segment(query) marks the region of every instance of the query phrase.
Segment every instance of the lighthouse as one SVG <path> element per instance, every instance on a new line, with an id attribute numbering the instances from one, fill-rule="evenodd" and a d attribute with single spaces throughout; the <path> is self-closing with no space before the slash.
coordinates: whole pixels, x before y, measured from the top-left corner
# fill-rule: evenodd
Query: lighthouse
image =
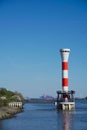
<path id="1" fill-rule="evenodd" d="M 68 61 L 70 50 L 71 49 L 60 49 L 60 51 L 62 62 L 62 90 L 67 92 L 68 90 Z"/>
<path id="2" fill-rule="evenodd" d="M 68 62 L 70 51 L 70 49 L 66 48 L 62 49 L 60 49 L 61 58 L 62 64 L 61 62 L 62 66 L 61 64 L 62 68 L 61 66 L 62 70 L 62 90 L 58 90 L 57 93 L 57 107 L 58 109 L 67 110 L 73 110 L 75 107 L 74 97 L 75 91 L 71 90 L 69 90 L 68 75 Z"/>

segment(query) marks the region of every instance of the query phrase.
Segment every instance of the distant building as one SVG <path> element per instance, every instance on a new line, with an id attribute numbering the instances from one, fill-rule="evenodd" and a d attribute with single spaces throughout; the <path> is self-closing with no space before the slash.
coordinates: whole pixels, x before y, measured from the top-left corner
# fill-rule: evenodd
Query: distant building
<path id="1" fill-rule="evenodd" d="M 7 99 L 6 96 L 1 96 L 3 97 L 0 97 L 2 100 L 6 100 Z"/>
<path id="2" fill-rule="evenodd" d="M 51 100 L 53 100 L 55 98 L 49 95 L 43 95 L 39 97 L 41 98 L 39 99 Z"/>

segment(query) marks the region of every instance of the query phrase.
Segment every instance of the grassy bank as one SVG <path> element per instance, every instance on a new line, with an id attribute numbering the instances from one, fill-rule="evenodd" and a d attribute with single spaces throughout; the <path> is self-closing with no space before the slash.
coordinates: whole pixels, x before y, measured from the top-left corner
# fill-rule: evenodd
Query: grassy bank
<path id="1" fill-rule="evenodd" d="M 0 118 L 1 120 L 4 119 L 10 118 L 14 116 L 14 115 L 23 111 L 24 110 L 20 108 L 10 107 L 6 106 L 8 107 L 1 107 L 0 110 Z"/>

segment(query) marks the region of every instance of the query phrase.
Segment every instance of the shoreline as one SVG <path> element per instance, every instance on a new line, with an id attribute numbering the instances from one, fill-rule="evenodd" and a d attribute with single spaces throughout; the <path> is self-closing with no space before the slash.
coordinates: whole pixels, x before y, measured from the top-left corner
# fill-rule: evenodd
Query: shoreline
<path id="1" fill-rule="evenodd" d="M 0 120 L 7 119 L 14 117 L 17 113 L 19 113 L 23 112 L 23 109 L 21 108 L 15 107 L 11 107 L 8 106 L 4 107 L 0 107 Z"/>

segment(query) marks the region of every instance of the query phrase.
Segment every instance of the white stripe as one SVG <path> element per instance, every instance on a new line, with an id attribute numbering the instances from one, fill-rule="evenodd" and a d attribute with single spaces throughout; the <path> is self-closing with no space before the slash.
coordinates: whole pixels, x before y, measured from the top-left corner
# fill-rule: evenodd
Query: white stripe
<path id="1" fill-rule="evenodd" d="M 62 78 L 68 78 L 68 70 L 62 70 Z"/>
<path id="2" fill-rule="evenodd" d="M 63 59 L 62 62 L 68 62 L 68 60 L 67 59 Z"/>
<path id="3" fill-rule="evenodd" d="M 61 55 L 62 61 L 68 61 L 69 56 L 69 52 L 61 52 Z"/>
<path id="4" fill-rule="evenodd" d="M 62 87 L 63 91 L 69 92 L 68 91 L 68 86 L 64 86 Z"/>

